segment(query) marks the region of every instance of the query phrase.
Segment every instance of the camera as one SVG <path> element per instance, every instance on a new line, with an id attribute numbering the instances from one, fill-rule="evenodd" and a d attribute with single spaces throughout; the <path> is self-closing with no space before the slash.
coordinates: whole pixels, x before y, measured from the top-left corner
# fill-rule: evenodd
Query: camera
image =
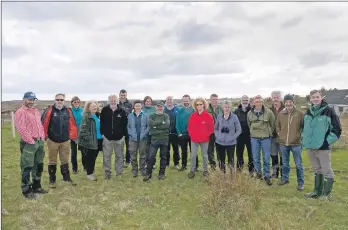
<path id="1" fill-rule="evenodd" d="M 229 133 L 229 128 L 228 127 L 224 127 L 221 129 L 221 133 Z"/>

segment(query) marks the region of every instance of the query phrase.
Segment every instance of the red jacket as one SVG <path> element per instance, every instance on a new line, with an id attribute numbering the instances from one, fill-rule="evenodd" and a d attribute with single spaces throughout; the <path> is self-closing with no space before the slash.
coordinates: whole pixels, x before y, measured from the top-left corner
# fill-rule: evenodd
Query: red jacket
<path id="1" fill-rule="evenodd" d="M 188 123 L 188 132 L 192 142 L 195 142 L 199 143 L 204 142 L 209 142 L 211 134 L 214 132 L 214 121 L 212 116 L 207 111 L 203 111 L 199 116 L 198 112 L 194 112 L 190 117 Z"/>

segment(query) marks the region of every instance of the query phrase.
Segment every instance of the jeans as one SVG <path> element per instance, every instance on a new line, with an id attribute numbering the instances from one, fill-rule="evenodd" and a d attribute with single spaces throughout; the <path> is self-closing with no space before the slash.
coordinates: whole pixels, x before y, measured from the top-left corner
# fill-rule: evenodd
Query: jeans
<path id="1" fill-rule="evenodd" d="M 257 174 L 262 174 L 261 165 L 261 151 L 262 149 L 263 159 L 263 165 L 264 177 L 269 179 L 270 175 L 270 165 L 271 145 L 271 138 L 262 138 L 264 139 L 258 138 L 251 138 L 252 151 L 255 170 Z"/>
<path id="2" fill-rule="evenodd" d="M 160 175 L 164 175 L 165 173 L 166 164 L 167 160 L 166 161 L 167 155 L 168 140 L 151 140 L 150 151 L 150 155 L 148 161 L 147 169 L 147 173 L 148 175 L 152 175 L 153 165 L 154 165 L 158 149 L 160 149 L 160 168 L 159 173 Z"/>
<path id="3" fill-rule="evenodd" d="M 282 179 L 285 180 L 289 180 L 290 166 L 289 161 L 290 163 L 290 150 L 293 154 L 293 156 L 296 167 L 297 181 L 299 185 L 304 185 L 304 170 L 302 164 L 302 158 L 301 153 L 302 155 L 302 149 L 300 145 L 294 146 L 288 146 L 280 145 L 280 150 L 282 154 L 283 166 L 283 170 Z"/>

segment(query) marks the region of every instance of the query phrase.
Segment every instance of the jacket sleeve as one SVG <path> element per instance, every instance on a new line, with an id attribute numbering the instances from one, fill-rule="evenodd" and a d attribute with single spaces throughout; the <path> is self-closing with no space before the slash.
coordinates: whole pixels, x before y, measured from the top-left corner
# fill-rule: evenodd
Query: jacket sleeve
<path id="1" fill-rule="evenodd" d="M 89 127 L 90 125 L 88 120 L 89 120 L 88 116 L 84 115 L 82 119 L 80 131 L 79 136 L 79 140 L 88 140 L 91 134 L 90 133 Z"/>
<path id="2" fill-rule="evenodd" d="M 210 115 L 209 124 L 210 125 L 209 128 L 209 135 L 213 134 L 214 132 L 214 123 L 215 123 L 214 119 L 212 115 Z"/>
<path id="3" fill-rule="evenodd" d="M 36 115 L 38 122 L 40 125 L 40 132 L 39 130 L 40 136 L 43 140 L 45 137 L 44 129 L 42 123 L 40 122 L 41 120 L 41 114 L 39 110 L 37 109 L 36 111 Z"/>
<path id="4" fill-rule="evenodd" d="M 275 114 L 274 116 L 273 112 L 270 111 L 269 122 L 270 128 L 271 126 L 271 132 L 270 134 L 272 137 L 275 129 Z"/>
<path id="5" fill-rule="evenodd" d="M 280 133 L 281 129 L 280 115 L 279 117 L 279 114 L 276 120 L 276 130 L 277 134 Z"/>
<path id="6" fill-rule="evenodd" d="M 237 139 L 238 137 L 242 132 L 241 126 L 239 120 L 237 116 L 235 116 L 235 120 L 234 124 L 236 129 L 236 132 L 234 136 L 233 135 L 233 139 Z"/>
<path id="7" fill-rule="evenodd" d="M 170 119 L 168 115 L 166 114 L 164 114 L 164 121 L 160 122 L 162 123 L 157 127 L 157 129 L 164 130 L 168 129 L 169 131 L 170 125 Z"/>
<path id="8" fill-rule="evenodd" d="M 182 134 L 180 129 L 181 125 L 180 115 L 181 111 L 181 108 L 180 110 L 179 108 L 178 113 L 176 117 L 176 130 L 179 136 L 180 135 Z"/>
<path id="9" fill-rule="evenodd" d="M 128 137 L 128 117 L 126 113 L 124 113 L 123 120 L 122 125 L 123 123 L 123 126 L 124 136 Z"/>
<path id="10" fill-rule="evenodd" d="M 26 123 L 26 118 L 24 112 L 25 111 L 19 110 L 15 113 L 14 120 L 15 122 L 15 126 L 20 136 L 23 141 L 29 144 L 35 144 L 35 142 L 33 138 L 30 134 L 30 132 L 27 128 Z"/>
<path id="11" fill-rule="evenodd" d="M 215 132 L 219 130 L 219 125 L 220 121 L 221 120 L 217 119 L 214 126 L 214 130 Z"/>
<path id="12" fill-rule="evenodd" d="M 327 137 L 326 139 L 329 145 L 331 145 L 337 141 L 340 138 L 342 130 L 339 118 L 333 109 L 331 109 L 330 118 L 330 127 L 329 125 L 330 132 Z"/>
<path id="13" fill-rule="evenodd" d="M 193 114 L 191 114 L 188 121 L 187 126 L 187 130 L 190 137 L 192 135 L 192 131 L 193 123 L 192 125 L 193 121 Z"/>
<path id="14" fill-rule="evenodd" d="M 104 135 L 105 119 L 105 112 L 104 107 L 101 111 L 100 118 L 100 131 L 101 135 Z"/>
<path id="15" fill-rule="evenodd" d="M 154 116 L 150 115 L 149 118 L 149 125 L 153 127 L 156 126 L 160 126 L 158 125 L 162 124 L 163 121 L 156 121 L 151 118 Z"/>
<path id="16" fill-rule="evenodd" d="M 150 130 L 149 120 L 149 116 L 147 116 L 146 119 L 146 128 L 145 133 L 148 134 L 149 134 Z"/>
<path id="17" fill-rule="evenodd" d="M 127 132 L 129 137 L 134 140 L 137 138 L 136 135 L 134 120 L 131 114 L 129 114 L 127 120 L 128 120 L 127 125 Z"/>
<path id="18" fill-rule="evenodd" d="M 78 137 L 78 128 L 74 117 L 72 112 L 70 108 L 68 110 L 70 116 L 69 117 L 69 138 L 72 140 L 76 140 Z"/>
<path id="19" fill-rule="evenodd" d="M 249 129 L 251 129 L 251 123 L 250 116 L 251 112 L 250 110 L 247 114 L 247 121 Z"/>
<path id="20" fill-rule="evenodd" d="M 41 121 L 44 129 L 44 134 L 46 139 L 48 136 L 48 130 L 50 122 L 52 110 L 52 106 L 51 106 L 45 110 L 41 117 Z"/>

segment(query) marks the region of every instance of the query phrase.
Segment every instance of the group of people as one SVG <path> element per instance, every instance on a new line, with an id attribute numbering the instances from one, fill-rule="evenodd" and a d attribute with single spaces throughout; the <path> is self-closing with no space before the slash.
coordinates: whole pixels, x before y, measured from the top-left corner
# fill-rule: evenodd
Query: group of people
<path id="1" fill-rule="evenodd" d="M 229 172 L 242 171 L 244 166 L 244 150 L 246 146 L 248 157 L 247 168 L 251 176 L 265 181 L 268 185 L 272 185 L 272 179 L 281 176 L 280 185 L 289 184 L 290 163 L 290 152 L 293 153 L 296 169 L 298 190 L 304 190 L 304 172 L 302 162 L 302 148 L 306 149 L 315 174 L 315 184 L 313 192 L 306 194 L 306 198 L 330 197 L 335 176 L 331 167 L 331 145 L 338 140 L 341 134 L 340 119 L 322 98 L 320 91 L 314 90 L 310 92 L 311 105 L 305 114 L 294 106 L 294 97 L 288 93 L 282 101 L 280 90 L 271 93 L 273 103 L 270 108 L 265 107 L 262 96 L 254 96 L 252 105 L 247 95 L 242 96 L 240 105 L 234 112 L 230 102 L 225 101 L 219 106 L 218 95 L 212 93 L 209 104 L 204 98 L 197 98 L 192 101 L 189 95 L 184 95 L 180 106 L 174 104 L 173 97 L 168 96 L 164 102 L 160 101 L 154 105 L 151 96 L 146 96 L 143 101 L 137 100 L 131 103 L 127 100 L 127 90 L 121 90 L 119 95 L 109 95 L 108 104 L 100 110 L 97 101 L 87 101 L 82 109 L 80 99 L 76 96 L 71 99 L 71 108 L 65 107 L 65 94 L 56 94 L 54 105 L 48 107 L 42 115 L 34 106 L 37 99 L 35 94 L 31 92 L 24 93 L 24 105 L 15 112 L 15 125 L 20 135 L 21 167 L 21 186 L 23 195 L 29 199 L 36 199 L 36 193 L 48 193 L 41 185 L 41 175 L 43 170 L 44 142 L 47 141 L 49 184 L 50 188 L 56 188 L 57 155 L 59 155 L 61 172 L 64 181 L 76 185 L 71 178 L 69 168 L 69 156 L 71 152 L 72 173 L 78 173 L 77 152 L 81 150 L 83 167 L 88 179 L 96 181 L 94 173 L 95 163 L 99 152 L 103 151 L 103 166 L 106 180 L 112 177 L 112 156 L 115 152 L 115 176 L 122 175 L 123 169 L 131 164 L 133 177 L 142 176 L 144 181 L 150 180 L 156 164 L 156 156 L 159 148 L 160 158 L 158 180 L 165 179 L 165 171 L 170 165 L 170 150 L 172 146 L 174 167 L 179 171 L 187 170 L 188 147 L 191 153 L 191 161 L 188 178 L 192 179 L 198 171 L 198 148 L 202 152 L 203 176 L 208 176 L 208 163 L 213 171 L 218 166 L 223 173 Z M 263 171 L 261 165 L 261 149 L 262 155 Z M 270 164 L 272 160 L 272 175 Z M 215 148 L 217 153 L 215 158 Z"/>

